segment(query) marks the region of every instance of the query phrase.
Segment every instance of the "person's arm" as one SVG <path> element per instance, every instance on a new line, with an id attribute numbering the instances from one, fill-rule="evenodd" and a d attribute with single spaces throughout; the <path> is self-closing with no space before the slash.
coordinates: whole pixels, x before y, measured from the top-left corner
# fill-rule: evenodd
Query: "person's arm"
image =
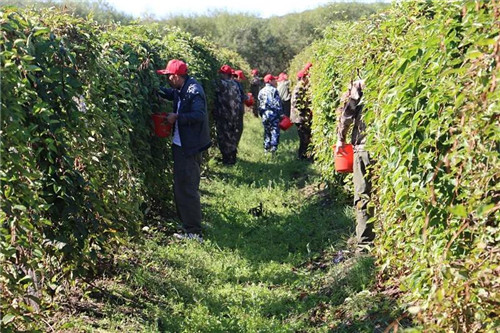
<path id="1" fill-rule="evenodd" d="M 240 98 L 242 103 L 248 98 L 246 94 L 244 92 L 242 84 L 239 81 L 238 83 L 238 87 L 240 94 Z"/>
<path id="2" fill-rule="evenodd" d="M 265 111 L 266 109 L 266 101 L 267 97 L 263 90 L 260 90 L 258 94 L 258 109 L 261 113 Z"/>
<path id="3" fill-rule="evenodd" d="M 280 117 L 284 115 L 283 111 L 282 102 L 279 94 L 277 89 L 276 89 L 272 100 L 272 104 L 271 106 L 272 110 L 276 112 Z"/>
<path id="4" fill-rule="evenodd" d="M 172 101 L 174 98 L 174 89 L 170 88 L 160 87 L 158 91 L 158 95 L 162 98 Z"/>

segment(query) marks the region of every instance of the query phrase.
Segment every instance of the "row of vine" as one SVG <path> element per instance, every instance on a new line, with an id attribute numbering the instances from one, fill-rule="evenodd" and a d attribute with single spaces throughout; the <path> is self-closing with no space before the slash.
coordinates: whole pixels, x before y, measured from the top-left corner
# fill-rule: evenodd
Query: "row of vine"
<path id="1" fill-rule="evenodd" d="M 372 196 L 376 233 L 375 250 L 382 275 L 388 286 L 400 287 L 409 311 L 430 331 L 466 332 L 493 331 L 500 327 L 500 251 L 499 247 L 500 181 L 499 80 L 500 58 L 500 4 L 496 1 L 414 1 L 395 4 L 388 10 L 355 23 L 334 25 L 325 31 L 323 39 L 303 53 L 312 57 L 313 143 L 316 160 L 326 179 L 335 185 L 349 184 L 350 179 L 335 173 L 331 146 L 336 140 L 336 122 L 340 99 L 351 81 L 361 77 L 367 81 L 363 102 L 366 110 L 364 118 L 368 125 L 368 146 L 375 163 L 370 172 L 374 185 Z"/>
<path id="2" fill-rule="evenodd" d="M 79 277 L 95 273 L 100 258 L 110 258 L 117 247 L 132 237 L 138 237 L 142 226 L 148 222 L 148 212 L 172 211 L 171 160 L 168 140 L 155 137 L 152 133 L 150 114 L 165 110 L 155 97 L 155 90 L 167 82 L 154 71 L 164 67 L 169 58 L 180 58 L 188 63 L 191 72 L 205 87 L 210 109 L 214 104 L 212 81 L 222 63 L 228 63 L 249 72 L 249 66 L 235 53 L 219 48 L 207 41 L 177 30 L 135 24 L 124 26 L 113 24 L 104 26 L 54 10 L 30 11 L 4 7 L 0 13 L 1 105 L 1 237 L 0 241 L 1 331 L 34 330 L 44 326 L 38 322 L 54 307 L 54 298 Z"/>
<path id="3" fill-rule="evenodd" d="M 350 179 L 335 173 L 331 146 L 336 140 L 336 122 L 340 99 L 351 81 L 361 77 L 367 81 L 363 101 L 365 109 L 364 119 L 368 125 L 368 147 L 375 162 L 370 172 L 374 183 L 372 199 L 375 210 L 374 221 L 377 235 L 375 249 L 381 273 L 388 286 L 400 287 L 409 312 L 430 331 L 464 332 L 493 331 L 500 327 L 500 222 L 500 133 L 499 129 L 500 105 L 499 79 L 500 59 L 500 4 L 496 1 L 414 1 L 395 4 L 388 10 L 355 23 L 335 24 L 324 32 L 324 37 L 300 56 L 312 58 L 313 144 L 316 160 L 326 179 L 335 185 L 349 184 Z"/>

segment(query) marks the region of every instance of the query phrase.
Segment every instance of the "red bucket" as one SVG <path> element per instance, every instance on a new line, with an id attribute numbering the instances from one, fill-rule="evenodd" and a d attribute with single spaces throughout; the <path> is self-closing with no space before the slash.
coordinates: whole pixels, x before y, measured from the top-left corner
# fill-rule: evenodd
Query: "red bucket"
<path id="1" fill-rule="evenodd" d="M 345 144 L 343 148 L 342 147 L 336 155 L 334 152 L 335 156 L 335 170 L 340 173 L 352 173 L 353 171 L 353 146 L 350 144 Z M 336 145 L 331 146 L 335 152 Z"/>
<path id="2" fill-rule="evenodd" d="M 171 132 L 172 126 L 170 123 L 166 122 L 167 112 L 162 112 L 164 113 L 155 114 L 151 115 L 154 124 L 154 128 L 155 134 L 159 137 L 163 138 L 169 136 Z"/>
<path id="3" fill-rule="evenodd" d="M 251 93 L 247 93 L 248 99 L 247 99 L 244 101 L 245 105 L 249 107 L 253 106 L 254 102 L 254 98 L 252 94 Z"/>
<path id="4" fill-rule="evenodd" d="M 280 121 L 279 125 L 280 129 L 285 131 L 290 128 L 293 124 L 288 116 L 284 116 L 282 120 Z"/>

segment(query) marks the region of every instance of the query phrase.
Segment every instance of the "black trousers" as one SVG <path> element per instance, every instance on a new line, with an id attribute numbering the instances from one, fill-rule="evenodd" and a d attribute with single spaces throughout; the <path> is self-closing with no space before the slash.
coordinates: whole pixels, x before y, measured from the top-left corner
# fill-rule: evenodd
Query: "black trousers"
<path id="1" fill-rule="evenodd" d="M 179 146 L 172 144 L 174 165 L 174 199 L 176 204 L 177 212 L 185 232 L 201 234 L 201 207 L 199 189 L 202 157 L 200 152 L 193 155 L 186 156 Z"/>
<path id="2" fill-rule="evenodd" d="M 283 113 L 288 117 L 290 117 L 291 109 L 291 100 L 286 100 L 288 101 L 282 101 L 283 109 Z"/>
<path id="3" fill-rule="evenodd" d="M 309 157 L 307 153 L 308 146 L 310 145 L 311 139 L 311 129 L 309 125 L 306 125 L 302 123 L 297 123 L 296 125 L 299 138 L 299 143 L 298 158 L 301 159 L 308 159 Z"/>

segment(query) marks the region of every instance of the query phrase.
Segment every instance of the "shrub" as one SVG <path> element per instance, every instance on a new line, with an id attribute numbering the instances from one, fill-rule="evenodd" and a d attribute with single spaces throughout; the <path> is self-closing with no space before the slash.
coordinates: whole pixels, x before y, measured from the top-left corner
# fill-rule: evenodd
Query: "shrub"
<path id="1" fill-rule="evenodd" d="M 1 306 L 1 330 L 34 330 L 41 327 L 39 320 L 53 305 L 53 296 L 62 291 L 65 284 L 95 272 L 98 258 L 110 258 L 117 247 L 131 237 L 140 238 L 140 226 L 147 221 L 147 211 L 172 211 L 170 142 L 152 135 L 150 115 L 163 109 L 155 97 L 155 90 L 167 81 L 155 73 L 170 58 L 182 58 L 190 67 L 190 71 L 205 87 L 210 108 L 214 105 L 212 81 L 223 61 L 249 70 L 248 65 L 232 52 L 220 49 L 206 41 L 175 29 L 165 29 L 154 26 L 108 24 L 104 26 L 65 14 L 57 10 L 23 11 L 5 7 L 0 14 L 3 37 L 0 41 L 0 54 L 2 67 L 1 96 L 1 168 L 2 195 L 0 255 L 2 267 L 0 277 L 2 293 Z"/>
<path id="2" fill-rule="evenodd" d="M 498 250 L 499 233 L 499 158 L 500 152 L 498 72 L 500 65 L 499 4 L 491 1 L 462 2 L 414 1 L 394 5 L 386 12 L 350 25 L 335 25 L 326 32 L 325 39 L 313 46 L 315 55 L 313 71 L 313 141 L 318 163 L 329 181 L 339 181 L 334 174 L 330 145 L 335 142 L 335 110 L 339 105 L 339 95 L 357 75 L 357 69 L 368 84 L 364 94 L 365 120 L 368 125 L 368 148 L 376 161 L 371 172 L 374 181 L 373 202 L 376 212 L 374 219 L 377 234 L 376 251 L 381 272 L 389 285 L 400 286 L 411 313 L 424 323 L 427 330 L 460 332 L 493 331 L 499 327 L 500 254 Z"/>

